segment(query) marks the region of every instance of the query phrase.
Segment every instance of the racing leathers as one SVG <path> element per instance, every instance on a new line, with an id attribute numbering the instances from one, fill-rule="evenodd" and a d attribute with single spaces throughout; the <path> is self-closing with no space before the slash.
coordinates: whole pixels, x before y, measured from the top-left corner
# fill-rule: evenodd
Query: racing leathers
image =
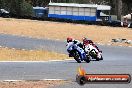
<path id="1" fill-rule="evenodd" d="M 98 58 L 102 58 L 101 57 L 102 50 L 101 52 L 98 47 L 93 43 L 93 41 L 86 38 L 83 40 L 83 44 L 85 52 L 87 52 L 88 55 L 90 51 L 94 50 L 97 55 Z"/>
<path id="2" fill-rule="evenodd" d="M 91 44 L 87 44 L 85 47 L 85 51 L 88 55 L 90 52 L 95 52 L 96 53 L 98 58 L 101 58 L 101 52 L 99 52 L 97 48 L 96 48 L 92 45 Z"/>
<path id="3" fill-rule="evenodd" d="M 86 45 L 87 46 L 89 44 L 96 48 L 99 52 L 103 52 L 101 51 L 100 51 L 96 44 L 91 40 L 90 40 L 86 38 L 84 40 L 83 38 L 83 43 L 84 49 Z"/>
<path id="4" fill-rule="evenodd" d="M 67 46 L 67 51 L 69 54 L 69 56 L 71 56 L 70 53 L 71 50 L 77 50 L 80 56 L 81 60 L 82 60 L 86 59 L 86 55 L 85 52 L 82 47 L 83 47 L 83 46 L 80 41 L 76 40 L 71 41 L 73 42 L 68 42 L 66 46 Z"/>

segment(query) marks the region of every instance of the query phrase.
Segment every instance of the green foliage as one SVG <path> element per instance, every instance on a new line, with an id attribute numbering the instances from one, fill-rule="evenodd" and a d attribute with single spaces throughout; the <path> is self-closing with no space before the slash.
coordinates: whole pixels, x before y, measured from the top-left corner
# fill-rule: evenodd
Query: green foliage
<path id="1" fill-rule="evenodd" d="M 33 12 L 32 6 L 30 4 L 23 0 L 12 0 L 11 5 L 11 10 L 10 8 L 11 13 L 15 14 L 19 16 L 31 16 L 32 14 L 32 10 Z"/>
<path id="2" fill-rule="evenodd" d="M 21 5 L 21 16 L 32 16 L 33 14 L 33 9 L 32 5 L 24 1 Z"/>
<path id="3" fill-rule="evenodd" d="M 8 10 L 9 12 L 18 16 L 31 16 L 33 12 L 33 9 L 31 4 L 26 2 L 25 0 L 0 0 L 0 8 Z"/>
<path id="4" fill-rule="evenodd" d="M 10 0 L 0 0 L 0 9 L 4 9 L 3 8 L 7 10 L 9 10 L 10 2 Z"/>
<path id="5" fill-rule="evenodd" d="M 23 0 L 11 0 L 10 5 L 11 3 L 10 7 L 10 11 L 12 14 L 16 14 L 16 15 L 20 16 L 21 12 L 21 3 L 23 3 Z"/>

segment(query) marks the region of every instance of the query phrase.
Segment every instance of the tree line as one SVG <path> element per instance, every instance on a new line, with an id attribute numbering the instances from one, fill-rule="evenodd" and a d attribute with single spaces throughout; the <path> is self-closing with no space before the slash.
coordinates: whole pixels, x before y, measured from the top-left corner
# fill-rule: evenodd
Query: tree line
<path id="1" fill-rule="evenodd" d="M 12 14 L 16 15 L 17 16 L 30 16 L 34 13 L 31 12 L 33 12 L 32 5 L 24 0 L 0 0 L 0 9 L 4 9 L 8 11 Z"/>
<path id="2" fill-rule="evenodd" d="M 31 7 L 36 6 L 44 6 L 42 7 L 48 6 L 49 1 L 50 2 L 65 3 L 78 3 L 85 4 L 89 3 L 91 4 L 95 4 L 110 5 L 112 7 L 111 14 L 113 15 L 117 15 L 117 16 L 119 20 L 121 19 L 121 15 L 125 15 L 129 13 L 132 13 L 132 0 L 0 0 L 0 9 L 5 9 L 11 13 L 16 15 L 19 16 L 32 16 L 33 14 L 33 8 Z"/>

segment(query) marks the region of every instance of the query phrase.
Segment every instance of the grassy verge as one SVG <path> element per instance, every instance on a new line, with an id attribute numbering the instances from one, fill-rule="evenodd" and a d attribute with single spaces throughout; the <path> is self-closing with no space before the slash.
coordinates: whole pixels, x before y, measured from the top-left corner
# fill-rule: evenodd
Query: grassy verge
<path id="1" fill-rule="evenodd" d="M 68 59 L 68 55 L 56 53 L 55 52 L 41 51 L 32 51 L 18 50 L 11 49 L 5 48 L 0 48 L 0 61 L 40 61 L 55 60 L 61 60 Z"/>
<path id="2" fill-rule="evenodd" d="M 7 18 L 9 19 L 1 18 L 0 19 L 0 33 L 10 34 L 17 35 L 21 35 L 33 37 L 38 38 L 44 38 L 57 39 L 64 40 L 69 36 L 71 36 L 77 39 L 81 40 L 84 36 L 89 38 L 98 43 L 104 43 L 102 44 L 110 43 L 108 42 L 112 40 L 110 39 L 116 38 L 114 39 L 121 38 L 131 40 L 132 38 L 132 30 L 127 28 L 115 27 L 102 26 L 90 25 L 73 24 L 67 23 L 52 22 L 44 21 L 37 21 L 33 20 L 17 19 L 13 19 Z"/>

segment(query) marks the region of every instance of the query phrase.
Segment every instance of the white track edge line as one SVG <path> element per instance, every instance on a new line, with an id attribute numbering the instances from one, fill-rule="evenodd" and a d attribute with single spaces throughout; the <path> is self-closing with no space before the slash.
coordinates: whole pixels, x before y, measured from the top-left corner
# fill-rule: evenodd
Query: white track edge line
<path id="1" fill-rule="evenodd" d="M 27 81 L 69 81 L 65 79 L 41 79 L 39 80 L 0 80 L 0 82 L 14 82 Z"/>
<path id="2" fill-rule="evenodd" d="M 31 63 L 38 63 L 51 62 L 60 62 L 65 61 L 72 60 L 74 59 L 66 59 L 64 60 L 55 60 L 43 61 L 0 61 L 0 63 L 3 62 L 3 63 L 6 62 L 10 62 L 11 63 L 15 62 L 19 62 L 22 63 L 20 62 Z"/>

